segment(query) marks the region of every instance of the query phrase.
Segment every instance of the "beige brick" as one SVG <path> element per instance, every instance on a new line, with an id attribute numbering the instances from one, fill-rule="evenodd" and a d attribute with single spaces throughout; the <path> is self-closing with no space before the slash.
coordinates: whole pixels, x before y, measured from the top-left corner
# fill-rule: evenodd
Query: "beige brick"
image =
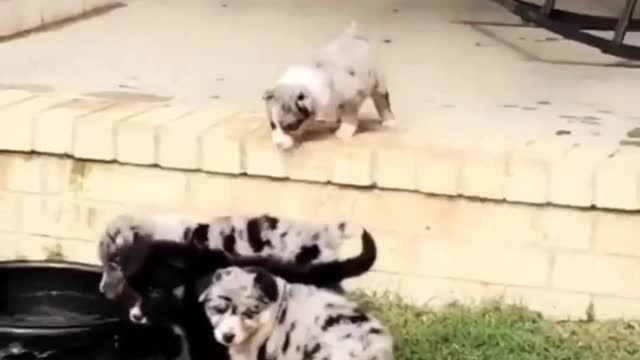
<path id="1" fill-rule="evenodd" d="M 614 255 L 640 256 L 640 241 L 638 235 L 640 232 L 640 216 L 637 214 L 610 212 L 597 212 L 594 241 L 595 252 Z"/>
<path id="2" fill-rule="evenodd" d="M 609 158 L 599 166 L 596 173 L 595 190 L 595 202 L 598 207 L 628 210 L 636 210 L 640 209 L 640 149 L 621 148 L 614 156 Z"/>
<path id="3" fill-rule="evenodd" d="M 640 298 L 640 287 L 633 285 L 640 283 L 640 258 L 620 257 L 588 254 L 568 253 L 557 253 L 555 257 L 555 263 L 552 275 L 552 284 L 553 288 L 577 291 L 583 291 L 601 295 L 610 295 L 624 297 L 633 297 Z"/>
<path id="4" fill-rule="evenodd" d="M 256 117 L 250 120 L 238 119 L 236 125 L 228 130 L 229 136 L 216 135 L 225 129 L 213 129 L 213 134 L 216 134 L 210 142 L 218 139 L 222 139 L 221 143 L 222 149 L 227 148 L 230 155 L 229 162 L 221 164 L 217 167 L 228 168 L 233 171 L 246 171 L 248 175 L 266 176 L 274 178 L 283 178 L 287 176 L 286 160 L 285 159 L 286 154 L 282 151 L 277 150 L 271 142 L 271 132 L 264 118 Z M 221 163 L 220 155 L 218 155 L 223 153 L 217 152 L 215 162 Z M 243 142 L 244 144 L 244 160 L 243 157 Z M 292 151 L 297 151 L 300 149 L 296 149 Z M 236 157 L 232 154 L 238 154 Z"/>
<path id="5" fill-rule="evenodd" d="M 0 192 L 0 231 L 12 231 L 16 230 L 18 221 L 18 215 L 20 203 L 19 204 L 20 199 L 17 195 L 9 193 L 4 192 Z"/>
<path id="6" fill-rule="evenodd" d="M 459 191 L 460 177 L 459 177 L 462 167 L 462 151 L 455 149 L 448 149 L 433 147 L 428 147 L 425 153 L 421 154 L 421 163 L 419 167 L 419 190 L 425 193 L 448 195 L 457 195 Z"/>
<path id="7" fill-rule="evenodd" d="M 65 103 L 53 107 L 35 116 L 34 121 L 34 150 L 41 152 L 59 154 L 71 154 L 73 143 L 73 127 L 74 123 L 77 118 L 93 112 L 101 110 L 113 105 L 113 103 L 104 100 L 94 99 L 73 99 Z"/>
<path id="8" fill-rule="evenodd" d="M 537 311 L 549 318 L 555 320 L 585 320 L 587 317 L 587 312 L 590 302 L 590 295 L 586 293 L 576 293 L 553 290 L 517 287 L 506 287 L 503 297 L 504 302 L 519 305 L 524 305 L 532 310 Z"/>
<path id="9" fill-rule="evenodd" d="M 353 145 L 361 147 L 373 147 L 373 159 L 372 170 L 374 183 L 379 187 L 391 189 L 408 190 L 417 190 L 419 187 L 420 166 L 426 152 L 426 146 L 424 138 L 412 132 L 399 132 L 369 131 L 358 135 L 354 140 Z"/>
<path id="10" fill-rule="evenodd" d="M 541 244 L 553 248 L 580 250 L 587 250 L 591 248 L 595 214 L 593 211 L 570 208 L 545 207 L 540 216 L 539 228 L 542 234 Z"/>
<path id="11" fill-rule="evenodd" d="M 116 157 L 118 161 L 133 164 L 141 164 L 148 165 L 157 163 L 156 152 L 160 127 L 164 124 L 174 121 L 179 121 L 183 117 L 195 110 L 194 108 L 180 106 L 173 104 L 165 104 L 129 118 L 116 124 Z"/>
<path id="12" fill-rule="evenodd" d="M 372 271 L 359 277 L 346 280 L 343 285 L 349 290 L 359 290 L 380 295 L 385 294 L 401 296 L 404 300 L 419 306 L 428 306 L 432 308 L 436 308 L 453 304 L 462 304 L 471 305 L 478 304 L 484 301 L 497 298 L 502 291 L 502 287 L 473 282 L 406 275 L 394 274 Z"/>
<path id="13" fill-rule="evenodd" d="M 39 113 L 55 105 L 65 101 L 63 98 L 51 96 L 36 96 L 12 105 L 8 105 L 0 109 L 0 126 L 3 130 L 0 133 L 0 150 L 25 151 L 32 151 L 34 142 L 33 136 L 34 117 Z"/>
<path id="14" fill-rule="evenodd" d="M 365 225 L 407 234 L 418 234 L 424 236 L 449 238 L 454 225 L 455 203 L 446 198 L 430 197 L 420 193 L 382 190 L 371 190 L 358 193 L 353 212 L 353 219 Z"/>
<path id="15" fill-rule="evenodd" d="M 187 175 L 184 173 L 162 169 L 110 164 L 86 163 L 80 174 L 74 175 L 82 196 L 90 200 L 100 200 L 116 202 L 127 204 L 142 204 L 150 206 L 176 205 L 183 204 L 185 200 L 187 180 Z"/>
<path id="16" fill-rule="evenodd" d="M 65 260 L 81 262 L 93 264 L 98 264 L 96 243 L 80 240 L 62 239 L 53 237 L 15 234 L 2 234 L 0 237 L 0 258 L 5 259 L 12 259 L 21 258 L 31 260 L 42 260 L 46 259 L 51 250 L 61 250 Z"/>
<path id="17" fill-rule="evenodd" d="M 84 12 L 107 7 L 111 5 L 116 5 L 118 2 L 115 0 L 84 0 L 83 2 L 83 6 Z"/>
<path id="18" fill-rule="evenodd" d="M 426 151 L 417 148 L 397 146 L 385 146 L 383 144 L 376 146 L 375 153 L 375 169 L 374 179 L 377 186 L 392 189 L 418 190 L 420 186 L 420 172 L 423 155 Z"/>
<path id="19" fill-rule="evenodd" d="M 551 172 L 549 196 L 552 203 L 556 204 L 574 206 L 588 207 L 595 203 L 595 171 L 598 165 L 605 159 L 611 150 L 608 151 L 599 147 L 578 145 L 570 150 L 566 154 L 555 159 L 552 164 Z"/>
<path id="20" fill-rule="evenodd" d="M 60 0 L 56 1 L 45 1 L 41 2 L 41 15 L 44 24 L 47 24 L 76 17 L 82 13 L 84 5 L 82 0 Z"/>
<path id="21" fill-rule="evenodd" d="M 600 296 L 594 296 L 593 301 L 595 312 L 596 320 L 640 320 L 640 299 L 630 299 L 614 297 Z"/>
<path id="22" fill-rule="evenodd" d="M 416 243 L 416 239 L 389 231 L 380 230 L 379 228 L 367 227 L 368 230 L 376 241 L 376 245 L 378 249 L 378 256 L 372 269 L 390 273 L 407 274 L 415 274 L 415 270 L 417 265 L 421 260 L 415 251 Z M 361 240 L 355 237 L 342 244 L 339 252 L 341 258 L 345 258 L 355 256 L 361 252 Z M 310 217 L 307 221 L 314 221 Z"/>
<path id="23" fill-rule="evenodd" d="M 519 248 L 492 246 L 465 243 L 442 240 L 421 240 L 416 244 L 415 257 L 421 261 L 416 261 L 416 274 L 486 282 L 496 284 L 542 287 L 546 286 L 550 262 L 550 255 L 545 251 L 533 248 Z"/>
<path id="24" fill-rule="evenodd" d="M 573 144 L 565 140 L 560 139 L 558 140 L 538 140 L 529 142 L 523 146 L 517 148 L 510 153 L 507 165 L 507 175 L 505 191 L 505 198 L 509 201 L 532 203 L 546 203 L 549 199 L 549 188 L 551 172 L 551 165 L 553 160 L 561 156 L 571 148 Z"/>
<path id="25" fill-rule="evenodd" d="M 212 216 L 232 213 L 236 204 L 234 201 L 235 194 L 234 189 L 251 180 L 245 177 L 238 177 L 224 176 L 212 174 L 194 173 L 189 178 L 188 207 L 193 209 L 209 211 Z M 262 189 L 260 192 L 254 194 L 258 196 L 263 193 Z"/>
<path id="26" fill-rule="evenodd" d="M 23 32 L 27 30 L 33 29 L 41 25 L 41 12 L 40 8 L 42 1 L 40 0 L 21 0 L 19 1 L 4 1 L 0 2 L 0 37 L 8 36 Z"/>
<path id="27" fill-rule="evenodd" d="M 41 174 L 41 162 L 37 156 L 13 153 L 0 154 L 0 188 L 17 192 L 29 192 L 38 193 L 42 191 L 42 186 L 43 180 Z"/>
<path id="28" fill-rule="evenodd" d="M 73 153 L 75 157 L 83 159 L 109 160 L 115 160 L 115 147 L 116 139 L 115 132 L 116 124 L 131 117 L 149 110 L 158 105 L 146 103 L 122 102 L 109 107 L 79 117 L 75 119 L 73 134 Z"/>
<path id="29" fill-rule="evenodd" d="M 185 116 L 178 121 L 172 121 L 162 125 L 158 137 L 158 147 L 157 160 L 160 165 L 164 167 L 182 169 L 199 169 L 201 161 L 200 157 L 201 151 L 202 136 L 209 127 L 234 115 L 237 110 L 235 106 L 221 103 L 203 109 L 197 110 Z"/>
<path id="30" fill-rule="evenodd" d="M 319 203 L 315 205 L 314 212 L 312 221 L 318 221 L 345 220 L 352 221 L 355 219 L 354 212 L 355 205 L 358 198 L 362 193 L 368 191 L 333 185 L 327 185 L 323 186 L 317 185 L 309 188 L 309 191 L 313 192 L 317 197 Z"/>
<path id="31" fill-rule="evenodd" d="M 505 186 L 506 176 L 505 172 L 507 159 L 505 154 L 498 151 L 494 151 L 477 149 L 471 149 L 465 152 L 459 180 L 459 192 L 464 195 L 489 199 L 504 199 L 505 193 Z"/>
<path id="32" fill-rule="evenodd" d="M 497 203 L 459 199 L 455 203 L 455 209 L 451 212 L 453 217 L 452 224 L 453 234 L 449 238 L 477 244 L 499 244 L 503 246 L 512 246 L 535 245 L 541 241 L 541 234 L 535 229 L 540 213 L 540 209 L 533 206 L 508 203 Z"/>
<path id="33" fill-rule="evenodd" d="M 330 181 L 335 184 L 341 184 L 361 186 L 369 186 L 374 184 L 373 173 L 373 148 L 364 144 L 359 144 L 337 143 L 335 147 L 333 159 L 333 168 Z"/>
<path id="34" fill-rule="evenodd" d="M 99 235 L 109 219 L 124 211 L 125 207 L 117 204 L 92 202 L 77 200 L 71 197 L 49 196 L 30 196 L 24 198 L 21 204 L 21 228 L 23 233 L 97 241 Z"/>
<path id="35" fill-rule="evenodd" d="M 21 90 L 15 90 L 6 90 L 0 91 L 0 108 L 4 107 L 27 100 L 35 96 L 34 94 L 27 91 Z"/>

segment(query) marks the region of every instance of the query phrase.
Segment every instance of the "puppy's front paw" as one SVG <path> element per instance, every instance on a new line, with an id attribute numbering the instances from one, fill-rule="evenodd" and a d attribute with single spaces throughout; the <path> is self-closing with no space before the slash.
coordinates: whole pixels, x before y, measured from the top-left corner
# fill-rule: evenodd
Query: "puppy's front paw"
<path id="1" fill-rule="evenodd" d="M 390 119 L 385 120 L 382 122 L 382 126 L 386 128 L 393 129 L 397 127 L 398 126 L 398 122 L 394 119 L 396 118 L 392 118 Z"/>
<path id="2" fill-rule="evenodd" d="M 350 140 L 355 134 L 357 130 L 357 126 L 352 124 L 346 123 L 342 123 L 336 131 L 335 134 L 338 139 L 345 141 Z"/>

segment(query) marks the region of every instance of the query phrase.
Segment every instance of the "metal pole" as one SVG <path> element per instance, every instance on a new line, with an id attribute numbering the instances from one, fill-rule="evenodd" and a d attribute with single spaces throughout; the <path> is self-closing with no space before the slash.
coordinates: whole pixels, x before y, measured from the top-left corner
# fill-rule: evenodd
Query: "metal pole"
<path id="1" fill-rule="evenodd" d="M 545 17 L 549 17 L 550 13 L 554 10 L 556 0 L 545 0 L 545 2 L 542 8 L 541 7 L 542 13 Z"/>
<path id="2" fill-rule="evenodd" d="M 624 40 L 630 20 L 632 16 L 638 0 L 627 0 L 623 13 L 620 16 L 617 23 L 613 40 L 614 45 L 620 45 Z"/>

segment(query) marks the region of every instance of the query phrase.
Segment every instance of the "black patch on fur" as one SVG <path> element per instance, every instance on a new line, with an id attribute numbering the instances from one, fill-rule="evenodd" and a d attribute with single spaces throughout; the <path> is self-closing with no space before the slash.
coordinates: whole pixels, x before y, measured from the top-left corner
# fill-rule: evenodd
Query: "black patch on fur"
<path id="1" fill-rule="evenodd" d="M 279 292 L 278 289 L 277 284 L 273 276 L 267 272 L 261 269 L 257 269 L 255 278 L 254 282 L 256 287 L 269 301 L 274 302 L 278 299 Z"/>
<path id="2" fill-rule="evenodd" d="M 381 329 L 377 328 L 372 328 L 367 332 L 370 334 L 381 334 L 384 332 Z"/>
<path id="3" fill-rule="evenodd" d="M 274 230 L 276 229 L 279 222 L 279 219 L 275 217 L 267 215 L 264 215 L 263 218 L 267 224 L 269 230 Z"/>
<path id="4" fill-rule="evenodd" d="M 270 126 L 273 131 L 274 129 L 275 131 L 276 127 L 275 123 L 271 120 L 269 120 Z"/>
<path id="5" fill-rule="evenodd" d="M 191 234 L 191 242 L 197 246 L 208 247 L 208 233 L 210 228 L 210 224 L 202 223 L 196 225 Z"/>
<path id="6" fill-rule="evenodd" d="M 349 339 L 353 336 L 351 335 L 353 334 L 349 333 L 345 335 L 344 334 L 343 339 Z"/>
<path id="7" fill-rule="evenodd" d="M 251 218 L 247 223 L 247 232 L 248 242 L 254 252 L 255 253 L 259 253 L 263 251 L 265 246 L 263 241 L 261 237 L 261 227 L 259 218 Z"/>
<path id="8" fill-rule="evenodd" d="M 301 347 L 300 345 L 296 345 L 295 351 L 299 353 L 301 351 Z"/>
<path id="9" fill-rule="evenodd" d="M 312 245 L 306 245 L 301 247 L 300 251 L 296 254 L 295 258 L 295 262 L 301 265 L 310 263 L 314 260 L 318 258 L 320 254 L 320 249 L 316 243 Z"/>
<path id="10" fill-rule="evenodd" d="M 283 324 L 286 319 L 287 313 L 287 308 L 285 307 L 282 311 L 278 320 L 278 324 Z"/>
<path id="11" fill-rule="evenodd" d="M 288 235 L 288 231 L 287 233 L 286 231 L 282 233 L 280 237 L 284 240 L 287 236 Z"/>
<path id="12" fill-rule="evenodd" d="M 266 355 L 266 345 L 267 341 L 265 341 L 260 347 L 258 351 L 257 358 L 257 360 L 268 360 L 267 356 Z"/>
<path id="13" fill-rule="evenodd" d="M 320 234 L 318 233 L 314 233 L 313 235 L 312 233 L 311 240 L 312 242 L 316 242 L 319 241 L 320 237 Z"/>
<path id="14" fill-rule="evenodd" d="M 229 253 L 234 255 L 238 255 L 237 251 L 236 250 L 236 245 L 235 228 L 232 228 L 231 233 L 224 235 L 222 243 L 223 250 Z"/>
<path id="15" fill-rule="evenodd" d="M 365 322 L 370 319 L 362 312 L 357 310 L 352 314 L 348 315 L 342 314 L 331 315 L 326 318 L 324 323 L 322 326 L 322 330 L 325 331 L 331 327 L 340 324 L 348 323 L 349 324 L 357 324 Z"/>
<path id="16" fill-rule="evenodd" d="M 344 222 L 340 222 L 337 227 L 338 227 L 338 228 L 340 232 L 344 232 L 346 228 L 346 223 Z"/>
<path id="17" fill-rule="evenodd" d="M 292 331 L 293 331 L 295 323 L 292 323 L 292 325 L 287 331 L 285 335 L 285 338 L 282 346 L 281 349 L 282 354 L 285 355 L 289 348 L 290 342 L 290 336 Z"/>
<path id="18" fill-rule="evenodd" d="M 350 76 L 355 76 L 355 70 L 351 68 L 347 68 L 346 71 Z"/>
<path id="19" fill-rule="evenodd" d="M 321 347 L 319 343 L 315 343 L 313 346 L 309 347 L 305 346 L 303 351 L 303 355 L 302 359 L 305 360 L 313 360 L 317 353 L 320 351 Z"/>

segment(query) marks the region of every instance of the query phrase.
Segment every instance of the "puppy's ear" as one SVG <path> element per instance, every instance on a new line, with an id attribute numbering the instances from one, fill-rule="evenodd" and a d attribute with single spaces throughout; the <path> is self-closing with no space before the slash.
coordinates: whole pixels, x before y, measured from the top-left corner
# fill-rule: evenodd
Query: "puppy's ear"
<path id="1" fill-rule="evenodd" d="M 257 289 L 271 302 L 277 301 L 279 294 L 277 283 L 274 277 L 269 273 L 263 269 L 257 268 L 259 269 L 255 269 L 255 273 L 254 284 Z"/>
<path id="2" fill-rule="evenodd" d="M 198 295 L 198 301 L 199 303 L 203 303 L 209 300 L 209 291 L 208 291 L 212 284 L 212 281 L 213 277 L 211 276 L 207 276 L 197 281 L 195 285 L 195 290 Z"/>
<path id="3" fill-rule="evenodd" d="M 268 101 L 272 100 L 275 96 L 275 93 L 273 89 L 268 89 L 264 91 L 262 98 L 264 101 Z"/>

